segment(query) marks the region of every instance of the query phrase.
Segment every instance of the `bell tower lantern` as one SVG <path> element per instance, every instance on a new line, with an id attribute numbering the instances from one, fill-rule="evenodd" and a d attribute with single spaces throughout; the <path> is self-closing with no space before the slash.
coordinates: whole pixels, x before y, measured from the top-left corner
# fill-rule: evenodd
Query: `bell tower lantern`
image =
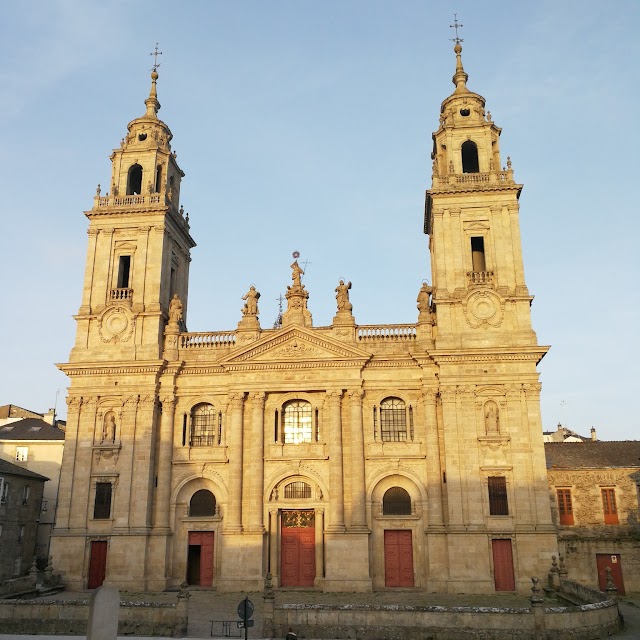
<path id="1" fill-rule="evenodd" d="M 78 313 L 76 342 L 71 354 L 71 361 L 114 359 L 136 359 L 159 358 L 162 352 L 162 333 L 166 323 L 170 300 L 177 294 L 183 305 L 183 316 L 186 322 L 190 249 L 196 245 L 190 234 L 188 218 L 180 204 L 180 186 L 184 174 L 178 165 L 176 153 L 171 149 L 172 134 L 169 128 L 157 115 L 160 107 L 157 95 L 157 63 L 151 72 L 151 86 L 144 115 L 128 123 L 126 135 L 110 156 L 112 166 L 110 188 L 104 195 L 99 184 L 94 198 L 93 209 L 84 213 L 89 220 L 87 257 L 82 302 Z"/>

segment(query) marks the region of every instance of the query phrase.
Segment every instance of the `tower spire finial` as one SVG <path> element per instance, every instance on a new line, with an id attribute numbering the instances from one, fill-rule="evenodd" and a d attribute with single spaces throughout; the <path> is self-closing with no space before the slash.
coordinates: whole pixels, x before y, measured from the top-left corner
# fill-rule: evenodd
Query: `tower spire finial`
<path id="1" fill-rule="evenodd" d="M 464 70 L 461 58 L 461 54 L 462 48 L 460 43 L 464 41 L 463 39 L 459 37 L 458 29 L 464 26 L 458 22 L 456 13 L 454 13 L 454 23 L 449 27 L 455 29 L 455 37 L 450 39 L 451 41 L 455 42 L 454 51 L 456 54 L 456 70 L 454 75 L 452 81 L 456 87 L 456 92 L 464 92 L 468 91 L 466 84 L 469 75 Z"/>
<path id="2" fill-rule="evenodd" d="M 149 96 L 145 102 L 147 108 L 146 117 L 157 117 L 157 113 L 161 106 L 157 98 L 157 93 L 156 82 L 158 78 L 157 68 L 161 65 L 158 61 L 158 55 L 162 55 L 163 52 L 158 51 L 158 43 L 156 42 L 155 50 L 148 55 L 154 56 L 154 63 L 151 72 L 151 78 L 152 82 Z"/>

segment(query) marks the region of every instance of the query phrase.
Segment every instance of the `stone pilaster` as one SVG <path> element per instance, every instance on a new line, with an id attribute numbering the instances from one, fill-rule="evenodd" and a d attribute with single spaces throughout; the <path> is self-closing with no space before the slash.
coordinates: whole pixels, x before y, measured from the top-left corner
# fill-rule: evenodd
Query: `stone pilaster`
<path id="1" fill-rule="evenodd" d="M 157 487 L 155 493 L 153 523 L 155 528 L 164 529 L 169 529 L 169 509 L 171 485 L 172 461 L 172 442 L 174 427 L 175 408 L 176 402 L 175 397 L 172 393 L 161 397 L 162 407 L 162 414 L 159 437 L 157 477 Z"/>
<path id="2" fill-rule="evenodd" d="M 228 411 L 229 419 L 229 494 L 225 531 L 242 531 L 242 494 L 243 472 L 243 441 L 244 393 L 230 393 L 229 398 L 229 407 Z"/>
<path id="3" fill-rule="evenodd" d="M 59 484 L 59 496 L 72 496 L 74 487 L 74 475 L 75 459 L 77 451 L 79 425 L 83 401 L 81 397 L 75 396 L 70 396 L 66 399 L 68 404 L 66 435 L 65 446 L 61 468 Z M 56 515 L 56 527 L 53 534 L 68 530 L 70 523 L 70 514 L 71 500 L 59 500 Z"/>
<path id="4" fill-rule="evenodd" d="M 264 532 L 263 513 L 264 471 L 264 411 L 266 394 L 262 392 L 250 393 L 251 407 L 251 425 L 248 431 L 249 437 L 244 440 L 246 459 L 252 463 L 245 466 L 243 486 L 244 502 L 248 507 L 248 513 L 243 515 L 243 526 L 245 531 Z"/>
<path id="5" fill-rule="evenodd" d="M 326 396 L 327 400 L 330 437 L 329 438 L 329 484 L 330 488 L 329 505 L 329 522 L 326 530 L 334 532 L 341 532 L 345 530 L 344 519 L 343 457 L 342 434 L 341 405 L 342 391 L 337 390 L 327 391 Z"/>
<path id="6" fill-rule="evenodd" d="M 362 399 L 365 392 L 361 389 L 356 389 L 348 392 L 350 402 L 351 418 L 351 472 L 352 476 L 351 497 L 351 529 L 367 529 L 365 506 L 365 468 Z"/>
<path id="7" fill-rule="evenodd" d="M 440 460 L 440 452 L 441 444 L 439 440 L 436 403 L 436 389 L 424 390 L 424 404 L 426 435 L 426 443 L 428 454 L 427 462 L 428 520 L 427 525 L 429 529 L 443 527 L 443 519 L 442 474 Z"/>

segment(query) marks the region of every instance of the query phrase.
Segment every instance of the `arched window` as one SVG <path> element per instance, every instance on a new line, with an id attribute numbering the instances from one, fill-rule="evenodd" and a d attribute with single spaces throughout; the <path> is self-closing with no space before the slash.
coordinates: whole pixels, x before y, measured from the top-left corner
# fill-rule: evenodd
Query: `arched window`
<path id="1" fill-rule="evenodd" d="M 215 516 L 216 504 L 215 496 L 208 490 L 203 489 L 195 492 L 190 500 L 189 511 L 189 517 L 198 517 Z"/>
<path id="2" fill-rule="evenodd" d="M 407 429 L 406 406 L 404 402 L 398 398 L 392 397 L 381 401 L 380 408 L 381 440 L 390 442 L 407 441 Z"/>
<path id="3" fill-rule="evenodd" d="M 409 493 L 404 489 L 400 487 L 392 487 L 386 491 L 383 497 L 383 515 L 411 515 L 412 511 L 411 504 L 411 499 Z"/>
<path id="4" fill-rule="evenodd" d="M 162 182 L 162 166 L 158 165 L 156 169 L 156 179 L 155 190 L 156 194 L 161 192 Z"/>
<path id="5" fill-rule="evenodd" d="M 301 400 L 293 400 L 284 405 L 282 416 L 283 416 L 283 442 L 292 444 L 307 443 L 313 442 L 313 413 L 311 403 Z"/>
<path id="6" fill-rule="evenodd" d="M 215 411 L 213 405 L 206 403 L 202 403 L 195 406 L 191 411 L 191 447 L 213 446 L 220 443 L 220 437 L 221 433 L 220 424 L 220 417 Z"/>
<path id="7" fill-rule="evenodd" d="M 135 164 L 130 167 L 128 174 L 127 187 L 126 195 L 136 195 L 141 194 L 142 190 L 142 168 L 139 164 Z"/>
<path id="8" fill-rule="evenodd" d="M 305 482 L 300 481 L 287 484 L 284 489 L 284 498 L 294 498 L 298 499 L 307 498 L 311 498 L 311 486 Z"/>
<path id="9" fill-rule="evenodd" d="M 468 140 L 463 143 L 461 148 L 463 173 L 478 173 L 479 171 L 478 151 L 476 143 L 470 140 Z"/>

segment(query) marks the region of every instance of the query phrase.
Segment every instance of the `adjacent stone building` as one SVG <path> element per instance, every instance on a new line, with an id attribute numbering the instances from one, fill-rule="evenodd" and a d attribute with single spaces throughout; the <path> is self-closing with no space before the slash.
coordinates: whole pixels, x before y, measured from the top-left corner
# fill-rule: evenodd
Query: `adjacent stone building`
<path id="1" fill-rule="evenodd" d="M 36 550 L 36 555 L 39 561 L 40 568 L 44 568 L 49 554 L 50 535 L 54 525 L 58 499 L 59 479 L 64 447 L 65 433 L 54 419 L 50 422 L 37 418 L 30 417 L 22 419 L 18 418 L 12 419 L 0 427 L 0 458 L 13 463 L 21 468 L 46 476 L 50 480 L 45 485 L 41 503 Z M 49 415 L 53 418 L 53 413 L 44 415 Z"/>
<path id="2" fill-rule="evenodd" d="M 432 592 L 473 593 L 500 590 L 529 592 L 531 575 L 545 575 L 557 547 L 548 496 L 536 366 L 548 349 L 538 344 L 530 319 L 531 296 L 525 281 L 520 238 L 518 185 L 509 157 L 503 167 L 498 128 L 485 108 L 485 98 L 469 90 L 457 42 L 454 92 L 441 104 L 439 129 L 433 134 L 433 184 L 426 194 L 424 229 L 429 236 L 433 284 L 417 291 L 417 310 L 406 309 L 406 325 L 359 325 L 349 297 L 351 282 L 336 283 L 336 314 L 330 326 L 313 327 L 311 297 L 295 254 L 281 324 L 264 330 L 259 323 L 259 291 L 250 287 L 237 329 L 199 333 L 186 331 L 190 253 L 195 244 L 180 202 L 182 172 L 171 149 L 172 132 L 159 118 L 155 70 L 144 116 L 130 122 L 125 138 L 112 154 L 112 174 L 107 193 L 97 190 L 89 218 L 87 261 L 75 344 L 62 370 L 70 377 L 67 434 L 59 492 L 70 499 L 60 504 L 52 545 L 55 565 L 71 588 L 96 587 L 106 580 L 122 588 L 160 590 L 185 581 L 222 590 L 261 590 L 268 573 L 277 588 L 304 586 L 328 591 L 358 591 L 415 586 Z M 424 273 L 406 274 L 419 283 Z"/>
<path id="3" fill-rule="evenodd" d="M 44 485 L 48 478 L 1 459 L 0 460 L 0 581 L 26 574 L 34 559 Z"/>
<path id="4" fill-rule="evenodd" d="M 640 523 L 638 517 L 640 486 L 640 441 L 609 442 L 605 441 L 583 441 L 585 442 L 545 443 L 551 501 L 554 521 L 558 529 L 558 541 L 560 552 L 564 554 L 571 578 L 603 590 L 606 586 L 606 567 L 610 568 L 619 593 L 640 590 Z"/>

